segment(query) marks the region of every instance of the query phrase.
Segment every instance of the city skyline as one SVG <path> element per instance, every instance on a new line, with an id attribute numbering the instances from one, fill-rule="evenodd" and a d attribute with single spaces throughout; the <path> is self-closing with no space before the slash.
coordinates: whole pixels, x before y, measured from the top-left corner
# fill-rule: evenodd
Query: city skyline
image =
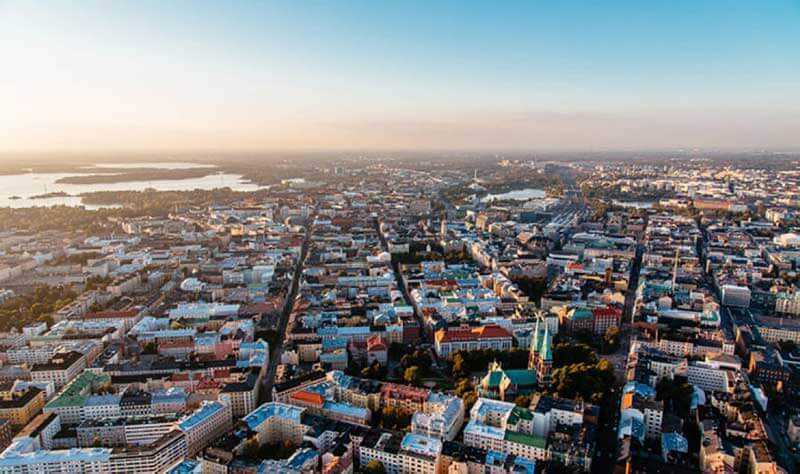
<path id="1" fill-rule="evenodd" d="M 286 2 L 221 4 L 210 2 L 135 3 L 63 2 L 28 3 L 4 0 L 0 5 L 0 50 L 6 70 L 0 101 L 0 152 L 217 151 L 398 149 L 526 150 L 712 148 L 798 149 L 800 143 L 800 67 L 794 57 L 799 38 L 800 4 L 793 0 L 730 5 L 724 2 L 620 2 L 598 5 L 564 5 L 507 3 L 502 6 L 453 3 L 388 5 L 363 2 L 296 4 Z"/>

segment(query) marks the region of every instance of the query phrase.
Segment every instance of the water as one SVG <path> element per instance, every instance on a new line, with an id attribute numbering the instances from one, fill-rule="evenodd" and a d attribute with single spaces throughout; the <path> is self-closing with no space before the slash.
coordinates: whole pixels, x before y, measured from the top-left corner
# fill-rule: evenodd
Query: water
<path id="1" fill-rule="evenodd" d="M 625 201 L 613 200 L 614 205 L 626 208 L 643 209 L 649 209 L 653 207 L 655 203 L 647 201 Z"/>
<path id="2" fill-rule="evenodd" d="M 533 188 L 526 188 L 528 189 L 517 190 L 499 194 L 489 194 L 482 199 L 483 202 L 488 202 L 494 199 L 499 200 L 514 200 L 525 201 L 531 199 L 540 199 L 546 197 L 545 191 Z"/>
<path id="3" fill-rule="evenodd" d="M 83 168 L 90 169 L 140 169 L 145 168 L 152 169 L 175 170 L 196 169 L 217 168 L 217 165 L 186 162 L 138 162 L 134 163 L 115 163 L 95 164 Z"/>
<path id="4" fill-rule="evenodd" d="M 15 207 L 52 206 L 57 205 L 78 206 L 82 205 L 79 194 L 98 191 L 127 191 L 151 188 L 160 191 L 175 191 L 201 189 L 206 190 L 228 187 L 236 191 L 255 191 L 262 188 L 260 186 L 243 180 L 241 175 L 225 173 L 213 174 L 204 177 L 183 179 L 120 182 L 116 183 L 77 184 L 56 183 L 59 179 L 70 176 L 98 174 L 93 172 L 79 173 L 33 173 L 17 175 L 0 175 L 0 207 Z M 122 163 L 95 166 L 96 169 L 107 168 L 143 168 L 176 169 L 207 168 L 207 165 L 195 165 L 188 163 Z M 30 197 L 55 192 L 64 192 L 73 196 L 36 199 Z M 109 206 L 87 206 L 90 209 Z M 12 199 L 15 195 L 21 199 Z"/>

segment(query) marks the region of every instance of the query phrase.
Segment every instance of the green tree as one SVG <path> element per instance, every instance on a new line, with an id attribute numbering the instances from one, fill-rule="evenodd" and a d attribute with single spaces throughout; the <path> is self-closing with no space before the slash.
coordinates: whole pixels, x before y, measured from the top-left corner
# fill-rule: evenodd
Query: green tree
<path id="1" fill-rule="evenodd" d="M 143 345 L 143 348 L 142 353 L 145 354 L 155 354 L 158 352 L 157 349 L 157 344 L 154 342 L 148 342 Z"/>
<path id="2" fill-rule="evenodd" d="M 385 467 L 381 461 L 377 460 L 371 460 L 365 467 L 365 472 L 371 474 L 385 474 L 386 472 Z"/>
<path id="3" fill-rule="evenodd" d="M 454 388 L 454 392 L 457 396 L 462 397 L 466 394 L 474 391 L 474 388 L 472 384 L 469 379 L 465 377 L 457 380 Z"/>
<path id="4" fill-rule="evenodd" d="M 412 366 L 405 369 L 403 377 L 405 382 L 411 385 L 418 385 L 420 381 L 420 368 L 416 366 Z"/>
<path id="5" fill-rule="evenodd" d="M 610 326 L 606 331 L 603 338 L 603 352 L 606 354 L 610 354 L 615 352 L 619 349 L 620 341 L 620 331 L 618 327 L 614 326 Z"/>
<path id="6" fill-rule="evenodd" d="M 595 364 L 597 361 L 597 357 L 592 348 L 586 344 L 580 343 L 568 342 L 557 344 L 553 347 L 553 367 L 556 368 L 574 364 Z"/>
<path id="7" fill-rule="evenodd" d="M 258 459 L 260 452 L 260 447 L 258 441 L 254 438 L 246 440 L 244 444 L 241 451 L 242 456 L 247 458 L 254 459 Z"/>
<path id="8" fill-rule="evenodd" d="M 518 407 L 528 408 L 530 405 L 532 398 L 532 396 L 528 395 L 518 395 L 514 400 L 515 405 L 520 406 Z"/>
<path id="9" fill-rule="evenodd" d="M 402 357 L 405 351 L 405 346 L 401 343 L 397 342 L 393 342 L 389 345 L 388 352 L 388 356 L 393 359 L 398 359 Z"/>
<path id="10" fill-rule="evenodd" d="M 365 378 L 377 380 L 385 380 L 387 373 L 387 368 L 379 363 L 380 362 L 374 361 L 370 366 L 366 367 L 361 370 L 361 377 Z"/>

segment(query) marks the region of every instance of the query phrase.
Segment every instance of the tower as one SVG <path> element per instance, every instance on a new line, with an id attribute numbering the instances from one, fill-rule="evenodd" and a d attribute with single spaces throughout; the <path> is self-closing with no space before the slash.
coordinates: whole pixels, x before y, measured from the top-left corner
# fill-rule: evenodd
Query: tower
<path id="1" fill-rule="evenodd" d="M 537 317 L 536 321 L 529 350 L 529 359 L 528 368 L 535 370 L 536 368 L 536 361 L 539 348 L 540 340 L 539 336 L 540 328 L 540 321 Z"/>
<path id="2" fill-rule="evenodd" d="M 549 333 L 549 326 L 545 325 L 544 333 L 542 338 L 541 347 L 537 355 L 537 362 L 536 367 L 537 375 L 537 379 L 540 386 L 549 386 L 551 382 L 552 365 L 553 361 L 552 352 L 552 337 Z"/>

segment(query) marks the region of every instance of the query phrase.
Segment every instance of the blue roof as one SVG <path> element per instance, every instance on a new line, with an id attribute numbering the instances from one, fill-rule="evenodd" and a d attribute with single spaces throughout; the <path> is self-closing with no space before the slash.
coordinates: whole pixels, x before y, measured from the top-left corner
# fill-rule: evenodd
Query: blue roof
<path id="1" fill-rule="evenodd" d="M 255 431 L 260 425 L 272 417 L 278 417 L 292 420 L 299 423 L 301 415 L 305 409 L 282 403 L 274 402 L 269 402 L 263 404 L 242 419 L 247 424 L 250 429 Z"/>
<path id="2" fill-rule="evenodd" d="M 623 389 L 623 393 L 635 393 L 646 398 L 655 398 L 656 392 L 654 388 L 649 385 L 639 382 L 635 381 L 631 381 L 626 383 Z"/>
<path id="3" fill-rule="evenodd" d="M 87 406 L 114 405 L 119 405 L 121 398 L 119 395 L 95 395 L 88 397 L 84 405 Z"/>
<path id="4" fill-rule="evenodd" d="M 323 406 L 323 410 L 330 411 L 336 413 L 340 413 L 347 416 L 366 420 L 369 416 L 369 409 L 347 404 L 329 401 L 326 401 Z"/>
<path id="5" fill-rule="evenodd" d="M 331 338 L 325 339 L 322 342 L 322 350 L 330 350 L 340 348 L 346 348 L 348 343 L 348 339 L 341 337 L 335 337 Z"/>
<path id="6" fill-rule="evenodd" d="M 112 450 L 108 448 L 78 448 L 55 450 L 36 450 L 32 438 L 17 438 L 0 456 L 0 467 L 9 466 L 28 466 L 32 470 L 36 470 L 35 465 L 45 463 L 80 462 L 92 463 L 107 462 L 111 456 Z"/>
<path id="7" fill-rule="evenodd" d="M 506 432 L 501 428 L 496 427 L 479 422 L 475 420 L 470 420 L 466 427 L 464 429 L 464 433 L 471 433 L 481 437 L 487 437 L 499 440 L 503 440 Z"/>
<path id="8" fill-rule="evenodd" d="M 411 452 L 429 457 L 437 457 L 442 449 L 442 442 L 437 439 L 421 435 L 411 433 L 407 433 L 401 442 L 401 449 L 406 451 Z"/>
<path id="9" fill-rule="evenodd" d="M 170 474 L 191 474 L 197 472 L 202 472 L 202 466 L 200 461 L 192 459 L 185 459 L 180 463 L 170 469 L 167 473 Z"/>
<path id="10" fill-rule="evenodd" d="M 688 453 L 688 440 L 678 433 L 672 432 L 662 433 L 661 441 L 663 453 L 675 452 Z"/>
<path id="11" fill-rule="evenodd" d="M 304 448 L 296 451 L 287 461 L 287 465 L 292 468 L 298 469 L 302 468 L 304 464 L 313 459 L 317 457 L 320 454 L 315 449 L 309 448 Z"/>
<path id="12" fill-rule="evenodd" d="M 180 421 L 178 425 L 181 430 L 186 431 L 193 428 L 221 410 L 225 410 L 225 406 L 222 403 L 214 401 L 216 402 L 205 402 L 200 408 L 190 415 Z"/>

